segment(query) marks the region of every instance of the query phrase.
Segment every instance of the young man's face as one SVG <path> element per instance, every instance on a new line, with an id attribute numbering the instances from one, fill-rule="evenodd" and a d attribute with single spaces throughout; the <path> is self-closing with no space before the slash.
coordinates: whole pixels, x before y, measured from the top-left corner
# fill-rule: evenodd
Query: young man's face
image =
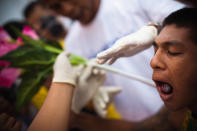
<path id="1" fill-rule="evenodd" d="M 194 107 L 197 103 L 196 104 L 197 98 L 197 43 L 193 42 L 189 35 L 191 33 L 188 28 L 178 27 L 174 25 L 166 25 L 162 30 L 156 39 L 154 44 L 155 54 L 151 61 L 151 66 L 154 71 L 152 77 L 156 84 L 156 86 L 161 97 L 167 107 L 172 110 L 176 110 L 185 107 Z"/>

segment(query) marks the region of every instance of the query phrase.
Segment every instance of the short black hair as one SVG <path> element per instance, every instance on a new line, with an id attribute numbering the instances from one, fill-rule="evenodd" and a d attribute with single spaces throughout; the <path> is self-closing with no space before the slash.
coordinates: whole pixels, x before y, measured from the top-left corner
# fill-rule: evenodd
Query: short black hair
<path id="1" fill-rule="evenodd" d="M 38 1 L 34 1 L 30 3 L 25 7 L 25 8 L 23 12 L 24 17 L 27 18 L 30 16 L 37 4 L 38 5 L 39 4 Z"/>
<path id="2" fill-rule="evenodd" d="M 191 33 L 190 35 L 192 40 L 197 44 L 197 8 L 184 8 L 182 9 L 181 9 L 172 13 L 164 19 L 162 27 L 163 28 L 168 25 L 174 24 L 175 25 L 178 27 L 184 27 L 189 28 Z"/>

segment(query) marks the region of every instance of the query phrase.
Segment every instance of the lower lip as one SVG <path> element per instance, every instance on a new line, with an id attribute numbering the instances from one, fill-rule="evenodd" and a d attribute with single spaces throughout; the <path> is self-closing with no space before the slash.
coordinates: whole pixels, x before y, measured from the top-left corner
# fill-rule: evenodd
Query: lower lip
<path id="1" fill-rule="evenodd" d="M 173 95 L 173 93 L 169 94 L 164 94 L 161 90 L 161 88 L 157 86 L 157 88 L 161 97 L 163 100 L 164 101 L 170 101 L 168 100 L 172 99 Z"/>

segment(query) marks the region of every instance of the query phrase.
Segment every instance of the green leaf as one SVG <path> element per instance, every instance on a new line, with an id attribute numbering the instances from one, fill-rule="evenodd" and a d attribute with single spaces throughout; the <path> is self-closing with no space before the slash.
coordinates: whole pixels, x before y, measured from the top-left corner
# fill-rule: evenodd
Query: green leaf
<path id="1" fill-rule="evenodd" d="M 62 52 L 64 50 L 60 49 L 59 49 L 53 46 L 47 44 L 41 40 L 36 40 L 32 39 L 29 37 L 21 34 L 20 36 L 25 44 L 28 44 L 36 48 L 43 48 L 48 51 L 51 52 L 58 54 Z"/>
<path id="2" fill-rule="evenodd" d="M 38 92 L 40 88 L 44 83 L 47 77 L 49 77 L 52 73 L 52 66 L 49 66 L 46 70 L 42 71 L 31 71 L 31 70 L 24 72 L 24 74 L 22 76 L 22 81 L 19 88 L 17 93 L 16 106 L 17 111 L 20 111 L 23 106 L 31 100 L 34 95 Z"/>
<path id="3" fill-rule="evenodd" d="M 53 64 L 57 56 L 57 54 L 54 54 L 50 52 L 43 49 L 36 49 L 29 47 L 31 46 L 25 45 L 23 46 L 21 46 L 15 50 L 8 53 L 1 58 L 0 58 L 1 60 L 5 60 L 11 62 L 11 64 L 10 66 L 18 68 L 35 69 L 42 69 L 51 64 Z"/>
<path id="4" fill-rule="evenodd" d="M 70 63 L 74 66 L 76 66 L 80 64 L 86 65 L 87 64 L 87 60 L 80 56 L 74 54 L 70 54 L 69 59 Z"/>
<path id="5" fill-rule="evenodd" d="M 42 40 L 49 45 L 54 47 L 63 51 L 63 50 L 59 42 L 51 40 Z"/>

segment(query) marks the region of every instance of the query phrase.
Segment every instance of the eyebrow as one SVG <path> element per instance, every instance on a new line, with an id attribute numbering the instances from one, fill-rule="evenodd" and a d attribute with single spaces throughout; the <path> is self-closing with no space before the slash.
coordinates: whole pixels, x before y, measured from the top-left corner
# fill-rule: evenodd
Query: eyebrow
<path id="1" fill-rule="evenodd" d="M 162 43 L 162 46 L 167 47 L 171 46 L 175 46 L 184 47 L 184 44 L 178 41 L 174 40 L 170 41 L 169 41 Z M 153 46 L 158 47 L 158 45 L 155 40 L 152 44 Z"/>

